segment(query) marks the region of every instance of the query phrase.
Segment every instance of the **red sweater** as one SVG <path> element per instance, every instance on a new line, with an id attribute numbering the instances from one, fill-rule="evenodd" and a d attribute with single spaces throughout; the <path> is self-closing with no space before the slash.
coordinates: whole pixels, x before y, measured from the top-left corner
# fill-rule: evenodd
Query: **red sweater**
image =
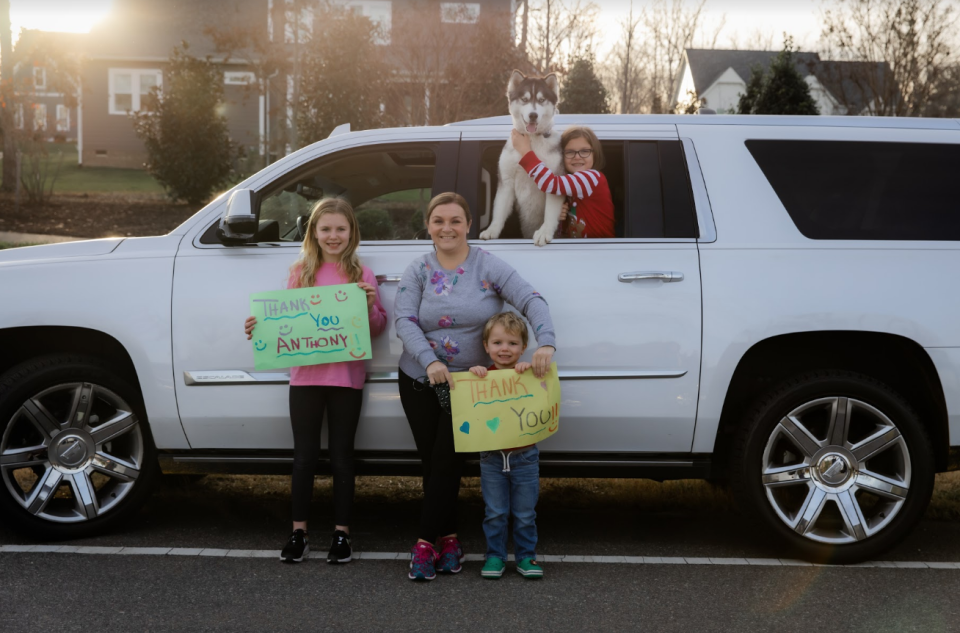
<path id="1" fill-rule="evenodd" d="M 612 198 L 607 180 L 601 172 L 591 169 L 563 176 L 555 175 L 531 150 L 520 159 L 520 164 L 535 181 L 539 189 L 546 193 L 564 195 L 571 199 L 571 209 L 566 223 L 562 228 L 561 236 L 567 238 L 614 238 L 614 210 Z"/>

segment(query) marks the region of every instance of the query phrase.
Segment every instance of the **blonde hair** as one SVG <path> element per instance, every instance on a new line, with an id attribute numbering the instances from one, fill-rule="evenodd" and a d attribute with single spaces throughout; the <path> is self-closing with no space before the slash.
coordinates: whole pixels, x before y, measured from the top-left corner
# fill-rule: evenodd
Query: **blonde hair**
<path id="1" fill-rule="evenodd" d="M 585 126 L 575 126 L 566 129 L 561 136 L 560 145 L 564 151 L 569 142 L 577 138 L 583 138 L 587 140 L 591 147 L 594 155 L 594 160 L 592 169 L 601 170 L 605 165 L 605 160 L 600 142 L 593 130 Z"/>
<path id="2" fill-rule="evenodd" d="M 299 257 L 290 268 L 291 274 L 297 274 L 296 288 L 313 287 L 316 283 L 316 275 L 322 264 L 322 254 L 316 235 L 316 225 L 323 216 L 330 214 L 338 214 L 344 216 L 350 229 L 350 237 L 338 264 L 339 272 L 351 283 L 356 283 L 362 280 L 363 269 L 356 251 L 361 238 L 357 220 L 350 203 L 341 198 L 328 198 L 320 201 L 314 206 L 307 224 Z"/>
<path id="3" fill-rule="evenodd" d="M 499 325 L 507 332 L 511 334 L 520 336 L 525 349 L 528 343 L 528 329 L 526 324 L 516 313 L 507 311 L 492 316 L 486 323 L 484 327 L 482 339 L 484 343 L 488 342 L 491 330 L 494 326 Z"/>
<path id="4" fill-rule="evenodd" d="M 458 205 L 463 209 L 467 223 L 472 224 L 472 218 L 468 203 L 463 196 L 454 192 L 445 192 L 438 195 L 431 199 L 428 205 L 424 218 L 425 227 L 429 225 L 429 221 L 433 211 L 439 206 L 452 203 Z"/>

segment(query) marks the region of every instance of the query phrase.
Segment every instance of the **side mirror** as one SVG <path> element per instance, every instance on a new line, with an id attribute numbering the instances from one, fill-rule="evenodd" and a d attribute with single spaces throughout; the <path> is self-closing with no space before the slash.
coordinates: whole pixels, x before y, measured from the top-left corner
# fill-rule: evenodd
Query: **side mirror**
<path id="1" fill-rule="evenodd" d="M 248 189 L 240 189 L 233 192 L 228 201 L 217 231 L 218 238 L 224 243 L 233 242 L 244 242 L 250 240 L 258 233 L 258 217 L 255 206 L 255 191 Z"/>

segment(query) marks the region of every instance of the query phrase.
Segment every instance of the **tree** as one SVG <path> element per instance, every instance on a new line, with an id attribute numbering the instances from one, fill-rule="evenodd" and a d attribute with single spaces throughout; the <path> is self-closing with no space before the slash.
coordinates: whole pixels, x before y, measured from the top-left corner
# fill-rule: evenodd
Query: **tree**
<path id="1" fill-rule="evenodd" d="M 700 41 L 707 47 L 714 47 L 726 19 L 722 17 L 711 33 L 705 32 L 703 16 L 706 0 L 698 0 L 689 9 L 684 0 L 653 0 L 635 14 L 632 3 L 629 17 L 621 22 L 621 37 L 612 49 L 607 64 L 609 69 L 607 73 L 609 87 L 620 107 L 620 113 L 637 112 L 665 113 L 675 111 L 674 95 L 675 83 L 685 49 Z"/>
<path id="2" fill-rule="evenodd" d="M 209 27 L 203 32 L 212 39 L 217 52 L 223 54 L 226 64 L 234 55 L 247 61 L 255 79 L 255 87 L 258 97 L 266 102 L 266 97 L 270 91 L 270 83 L 273 78 L 279 83 L 282 79 L 282 74 L 289 71 L 291 64 L 286 48 L 283 43 L 274 41 L 264 27 L 259 25 L 251 27 L 236 26 L 232 27 Z M 261 166 L 266 167 L 272 150 L 267 138 L 260 138 L 260 152 L 263 157 Z M 286 109 L 285 99 L 276 99 L 282 110 Z M 265 113 L 268 118 L 277 112 L 277 106 L 273 106 L 270 112 Z M 280 93 L 285 98 L 285 90 Z M 265 129 L 269 123 L 264 122 Z"/>
<path id="3" fill-rule="evenodd" d="M 403 42 L 397 51 L 395 81 L 390 82 L 390 95 L 387 115 L 401 124 L 416 125 L 440 125 L 455 121 L 506 114 L 505 90 L 511 73 L 515 67 L 529 73 L 534 72 L 511 34 L 502 27 L 508 16 L 491 12 L 481 13 L 478 22 L 467 24 L 443 24 L 435 4 L 426 3 L 407 8 L 403 15 L 397 17 L 396 31 L 410 33 L 430 32 L 431 36 Z"/>
<path id="4" fill-rule="evenodd" d="M 381 127 L 382 122 L 381 103 L 389 89 L 390 69 L 384 58 L 384 47 L 378 45 L 379 29 L 370 19 L 333 4 L 319 7 L 314 19 L 315 27 L 308 43 L 301 48 L 299 99 L 296 123 L 300 144 L 305 145 L 328 137 L 331 131 L 340 124 L 349 123 L 353 130 Z"/>
<path id="5" fill-rule="evenodd" d="M 574 63 L 564 82 L 562 91 L 563 99 L 559 107 L 560 111 L 566 114 L 606 114 L 610 112 L 607 90 L 596 74 L 593 61 L 588 58 L 578 58 Z"/>
<path id="6" fill-rule="evenodd" d="M 837 7 L 823 11 L 822 39 L 827 53 L 831 59 L 855 63 L 825 64 L 823 80 L 836 88 L 831 91 L 851 114 L 861 113 L 885 116 L 921 116 L 930 102 L 938 99 L 941 92 L 956 89 L 953 85 L 945 84 L 942 80 L 949 67 L 956 63 L 956 55 L 949 44 L 957 39 L 957 15 L 953 6 L 945 0 L 837 0 Z"/>
<path id="7" fill-rule="evenodd" d="M 188 54 L 188 47 L 186 43 L 175 49 L 164 72 L 164 85 L 161 91 L 154 87 L 147 108 L 132 115 L 135 131 L 144 142 L 148 156 L 147 169 L 166 190 L 171 198 L 195 204 L 205 201 L 214 191 L 228 182 L 233 154 L 233 145 L 229 139 L 226 118 L 217 112 L 223 101 L 222 70 L 211 61 L 198 59 Z"/>
<path id="8" fill-rule="evenodd" d="M 569 7 L 564 0 L 540 0 L 535 5 L 528 7 L 531 13 L 527 51 L 529 59 L 539 74 L 544 75 L 553 72 L 563 76 L 568 72 L 574 60 L 584 56 L 593 46 L 597 33 L 596 21 L 600 11 L 599 6 L 589 1 L 577 0 Z"/>
<path id="9" fill-rule="evenodd" d="M 14 82 L 13 78 L 14 68 L 10 14 L 10 0 L 0 0 L 0 126 L 3 132 L 3 153 L 6 158 L 3 162 L 2 190 L 9 192 L 14 190 L 16 185 L 16 165 L 14 159 L 16 148 L 14 134 Z"/>
<path id="10" fill-rule="evenodd" d="M 621 39 L 614 47 L 611 53 L 612 65 L 612 93 L 618 97 L 620 113 L 639 112 L 641 107 L 641 94 L 644 88 L 645 78 L 644 70 L 640 60 L 642 53 L 640 49 L 642 45 L 639 41 L 637 30 L 640 25 L 642 16 L 634 13 L 632 1 L 628 18 L 619 21 L 621 32 Z"/>
<path id="11" fill-rule="evenodd" d="M 819 109 L 811 95 L 809 86 L 796 68 L 792 38 L 786 38 L 783 50 L 770 62 L 769 73 L 760 66 L 753 67 L 746 93 L 741 96 L 738 106 L 738 114 L 819 115 Z"/>

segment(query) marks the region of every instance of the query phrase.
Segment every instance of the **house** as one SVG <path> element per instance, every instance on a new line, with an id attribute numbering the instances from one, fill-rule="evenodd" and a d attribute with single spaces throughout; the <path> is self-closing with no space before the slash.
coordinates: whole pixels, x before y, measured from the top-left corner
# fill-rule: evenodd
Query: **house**
<path id="1" fill-rule="evenodd" d="M 721 113 L 735 113 L 741 94 L 745 93 L 753 69 L 758 66 L 766 70 L 779 52 L 705 49 L 686 49 L 675 82 L 674 103 L 690 103 L 690 94 L 703 101 L 703 106 Z M 797 70 L 810 88 L 811 95 L 818 106 L 821 115 L 858 115 L 868 110 L 871 100 L 869 82 L 857 81 L 865 73 L 874 73 L 881 78 L 888 75 L 888 65 L 822 60 L 817 53 L 795 52 L 794 57 Z"/>
<path id="2" fill-rule="evenodd" d="M 21 33 L 15 52 L 14 88 L 15 96 L 14 124 L 16 129 L 26 131 L 51 141 L 72 142 L 77 140 L 79 133 L 79 123 L 76 99 L 76 87 L 70 77 L 63 72 L 63 65 L 72 63 L 82 44 L 81 34 L 26 30 Z"/>
<path id="3" fill-rule="evenodd" d="M 63 112 L 52 103 L 47 106 L 49 121 L 54 109 L 67 116 L 62 120 L 72 128 L 71 139 L 76 138 L 81 165 L 142 168 L 146 160 L 144 145 L 134 132 L 129 113 L 149 109 L 149 93 L 154 86 L 162 90 L 164 70 L 174 47 L 186 42 L 189 54 L 214 61 L 223 69 L 224 109 L 232 141 L 243 147 L 248 155 L 264 157 L 264 162 L 293 151 L 286 132 L 292 124 L 291 103 L 295 95 L 292 77 L 287 74 L 258 78 L 256 60 L 217 51 L 208 29 L 262 32 L 270 42 L 282 43 L 291 58 L 298 43 L 309 41 L 302 35 L 310 32 L 315 12 L 323 0 L 114 0 L 111 15 L 82 37 L 79 88 L 75 110 Z M 398 65 L 397 80 L 403 88 L 400 105 L 384 103 L 381 107 L 404 110 L 409 116 L 396 118 L 413 124 L 424 123 L 418 103 L 430 100 L 422 85 L 404 78 L 398 66 L 405 52 L 433 34 L 420 17 L 435 14 L 442 29 L 463 41 L 470 30 L 485 19 L 503 20 L 502 28 L 512 29 L 513 0 L 481 0 L 463 3 L 432 0 L 334 0 L 368 18 L 381 28 L 378 43 L 386 48 L 386 58 Z"/>

